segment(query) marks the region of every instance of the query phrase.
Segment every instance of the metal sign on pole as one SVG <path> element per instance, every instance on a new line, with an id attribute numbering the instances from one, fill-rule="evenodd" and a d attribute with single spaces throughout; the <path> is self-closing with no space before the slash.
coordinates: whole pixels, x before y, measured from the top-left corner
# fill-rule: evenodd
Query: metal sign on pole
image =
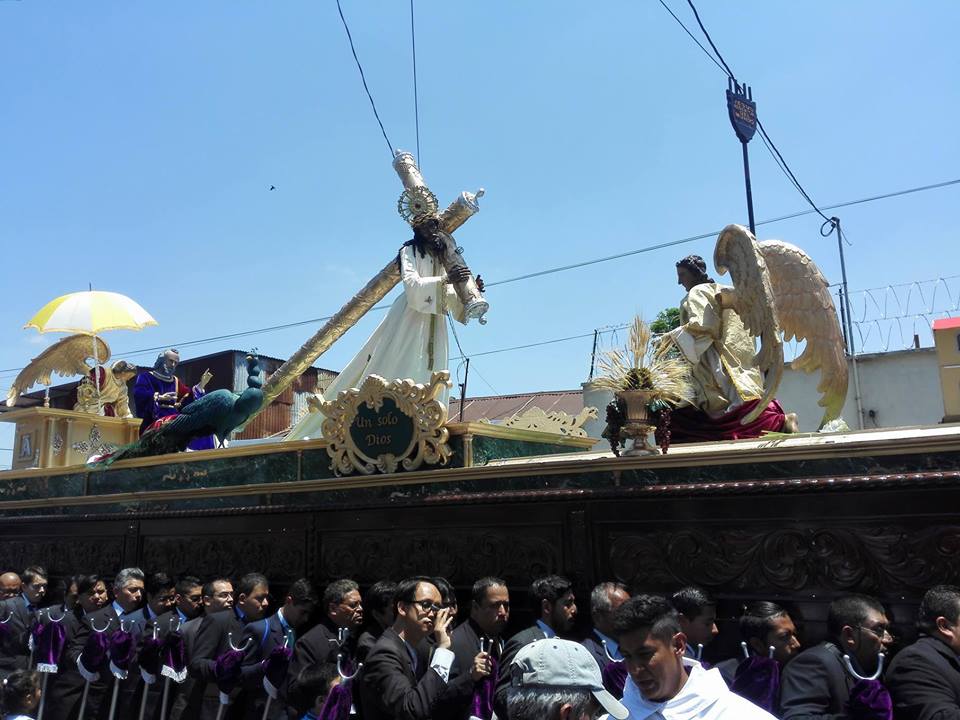
<path id="1" fill-rule="evenodd" d="M 752 90 L 749 86 L 739 84 L 730 77 L 726 93 L 729 118 L 735 132 L 742 145 L 744 171 L 749 222 L 749 227 L 752 234 L 756 236 L 748 153 L 748 144 L 756 132 L 757 122 L 756 105 L 752 98 Z"/>

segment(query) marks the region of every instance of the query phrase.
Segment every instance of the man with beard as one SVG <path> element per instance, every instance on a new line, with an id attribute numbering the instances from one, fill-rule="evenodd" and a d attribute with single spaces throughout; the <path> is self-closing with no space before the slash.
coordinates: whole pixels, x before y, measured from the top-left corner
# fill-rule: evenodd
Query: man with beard
<path id="1" fill-rule="evenodd" d="M 361 676 L 360 694 L 363 720 L 431 720 L 441 692 L 447 683 L 454 658 L 451 647 L 449 610 L 441 607 L 441 594 L 430 578 L 420 576 L 399 582 L 396 594 L 397 617 L 392 627 L 385 630 L 369 654 Z M 425 639 L 432 634 L 436 643 L 432 658 L 427 656 Z"/>
<path id="2" fill-rule="evenodd" d="M 231 609 L 206 615 L 200 624 L 189 663 L 190 674 L 196 678 L 203 687 L 200 720 L 213 720 L 217 717 L 221 699 L 215 675 L 216 661 L 234 646 L 241 648 L 245 625 L 265 617 L 269 602 L 269 582 L 263 574 L 249 573 L 239 580 L 236 590 L 236 600 Z M 230 692 L 228 707 L 220 720 L 239 720 L 244 717 L 245 701 L 242 683 L 238 683 Z"/>
<path id="3" fill-rule="evenodd" d="M 300 696 L 297 679 L 304 670 L 326 663 L 336 663 L 338 654 L 343 654 L 344 670 L 355 661 L 357 642 L 363 618 L 363 606 L 358 584 L 351 579 L 340 579 L 331 583 L 325 588 L 321 601 L 324 616 L 320 623 L 297 641 L 289 673 L 290 681 L 288 691 L 290 703 L 303 712 L 310 706 L 311 699 Z"/>
<path id="4" fill-rule="evenodd" d="M 140 436 L 144 434 L 151 426 L 159 420 L 177 415 L 184 406 L 204 395 L 204 388 L 212 376 L 209 371 L 205 371 L 199 383 L 190 388 L 184 385 L 175 374 L 180 358 L 178 351 L 174 349 L 169 349 L 159 355 L 152 370 L 138 374 L 133 389 L 134 402 L 137 417 L 141 418 Z M 193 440 L 187 447 L 193 450 L 213 449 L 214 445 L 213 435 Z"/>
<path id="5" fill-rule="evenodd" d="M 498 717 L 506 717 L 506 691 L 511 681 L 509 668 L 513 660 L 522 647 L 536 640 L 561 636 L 572 631 L 576 619 L 577 609 L 572 582 L 564 576 L 551 575 L 535 579 L 530 588 L 531 601 L 538 617 L 534 625 L 516 634 L 508 641 L 501 654 L 495 704 Z"/>
<path id="6" fill-rule="evenodd" d="M 455 657 L 451 670 L 449 683 L 442 693 L 434 720 L 467 720 L 470 716 L 472 698 L 482 682 L 490 675 L 493 660 L 499 660 L 503 647 L 502 634 L 508 624 L 510 608 L 509 592 L 504 580 L 494 577 L 485 577 L 474 583 L 471 594 L 471 608 L 470 617 L 453 631 L 451 648 Z"/>

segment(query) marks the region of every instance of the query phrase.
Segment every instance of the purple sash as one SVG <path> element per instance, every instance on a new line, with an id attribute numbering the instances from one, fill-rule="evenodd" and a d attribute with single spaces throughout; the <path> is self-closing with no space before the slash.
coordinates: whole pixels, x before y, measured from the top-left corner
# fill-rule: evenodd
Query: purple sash
<path id="1" fill-rule="evenodd" d="M 617 699 L 621 699 L 623 696 L 626 679 L 628 675 L 625 662 L 617 662 L 611 661 L 606 664 L 602 671 L 602 677 L 604 688 Z"/>
<path id="2" fill-rule="evenodd" d="M 752 656 L 742 661 L 737 668 L 731 690 L 735 693 L 757 705 L 770 713 L 774 713 L 778 704 L 780 688 L 780 668 L 777 661 L 768 657 Z"/>
<path id="3" fill-rule="evenodd" d="M 34 655 L 37 660 L 37 672 L 58 673 L 58 662 L 64 648 L 66 637 L 66 630 L 61 622 L 49 621 L 45 623 L 37 623 L 30 629 L 33 642 Z"/>
<path id="4" fill-rule="evenodd" d="M 493 713 L 493 704 L 496 685 L 496 679 L 498 675 L 498 662 L 495 658 L 491 657 L 491 663 L 492 667 L 491 672 L 476 685 L 472 698 L 470 714 L 470 718 L 476 718 L 479 720 L 491 720 Z"/>
<path id="5" fill-rule="evenodd" d="M 892 700 L 888 691 L 879 680 L 858 680 L 851 690 L 847 706 L 847 712 L 850 720 L 892 720 L 893 716 Z"/>
<path id="6" fill-rule="evenodd" d="M 162 642 L 161 653 L 162 662 L 160 674 L 178 683 L 182 683 L 187 678 L 185 645 L 181 632 L 176 631 L 167 633 Z"/>
<path id="7" fill-rule="evenodd" d="M 350 686 L 350 681 L 340 679 L 342 681 L 332 688 L 325 699 L 320 711 L 317 716 L 317 720 L 349 720 L 352 703 L 352 698 Z"/>

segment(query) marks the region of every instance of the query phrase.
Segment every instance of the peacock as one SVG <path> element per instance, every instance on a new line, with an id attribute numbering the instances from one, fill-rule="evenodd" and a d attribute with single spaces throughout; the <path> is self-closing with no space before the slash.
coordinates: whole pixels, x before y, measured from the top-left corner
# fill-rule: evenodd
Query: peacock
<path id="1" fill-rule="evenodd" d="M 247 387 L 241 394 L 225 389 L 211 391 L 182 408 L 180 412 L 162 425 L 145 433 L 137 442 L 120 449 L 95 463 L 109 465 L 118 460 L 153 456 L 184 451 L 190 442 L 199 437 L 214 435 L 220 448 L 233 430 L 243 426 L 262 404 L 263 396 L 258 356 L 250 353 L 246 357 Z"/>

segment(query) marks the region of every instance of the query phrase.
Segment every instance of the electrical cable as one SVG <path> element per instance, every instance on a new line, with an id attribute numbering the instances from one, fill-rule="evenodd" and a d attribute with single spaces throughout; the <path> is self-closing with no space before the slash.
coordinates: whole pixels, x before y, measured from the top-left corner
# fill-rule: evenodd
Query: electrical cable
<path id="1" fill-rule="evenodd" d="M 692 34 L 686 26 L 664 2 L 660 0 L 661 4 L 692 39 L 729 79 L 733 81 L 739 90 L 741 85 L 732 70 L 723 57 L 703 23 L 692 0 L 687 1 L 702 32 L 717 57 L 712 56 Z M 757 126 L 766 147 L 782 171 L 802 196 L 825 221 L 832 222 L 819 208 L 799 182 L 773 141 L 769 136 L 758 116 Z"/>
<path id="2" fill-rule="evenodd" d="M 502 280 L 484 283 L 486 288 L 588 266 L 668 247 L 711 237 L 720 233 L 719 229 L 709 232 L 613 255 L 548 269 Z M 165 350 L 170 347 L 189 347 L 227 339 L 232 339 L 324 322 L 332 316 L 317 318 L 222 335 L 181 342 L 177 342 L 130 351 L 113 353 L 117 356 L 132 356 Z M 960 184 L 960 178 L 951 180 L 919 186 L 824 206 L 823 210 L 833 210 L 953 186 Z M 812 214 L 815 210 L 804 210 L 759 221 L 756 226 L 772 224 Z M 373 307 L 370 312 L 387 310 L 391 305 L 386 304 Z M 0 373 L 16 373 L 24 368 L 0 369 Z"/>
<path id="3" fill-rule="evenodd" d="M 352 35 L 344 15 L 341 5 L 340 0 L 336 0 L 339 13 L 343 26 L 347 34 L 351 50 L 362 80 L 363 85 L 377 121 L 380 127 L 383 136 L 388 146 L 388 150 L 392 160 L 394 156 L 394 148 L 388 137 L 378 112 L 373 98 L 368 86 L 363 69 L 356 52 Z"/>

